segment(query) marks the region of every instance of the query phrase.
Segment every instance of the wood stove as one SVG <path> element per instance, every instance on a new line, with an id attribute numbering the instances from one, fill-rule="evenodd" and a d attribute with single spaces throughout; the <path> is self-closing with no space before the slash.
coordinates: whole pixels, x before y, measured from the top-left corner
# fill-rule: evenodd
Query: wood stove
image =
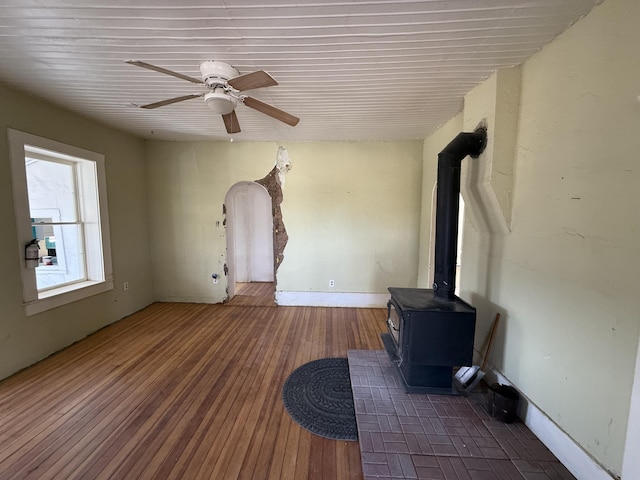
<path id="1" fill-rule="evenodd" d="M 391 358 L 396 364 L 404 382 L 406 391 L 413 393 L 430 393 L 453 394 L 457 393 L 452 389 L 453 367 L 472 364 L 476 313 L 476 309 L 456 296 L 453 301 L 443 301 L 437 298 L 432 289 L 398 288 L 389 287 L 391 297 L 388 303 L 388 332 L 382 336 L 385 347 Z"/>
<path id="2" fill-rule="evenodd" d="M 480 127 L 471 133 L 460 133 L 438 156 L 434 278 L 433 289 L 403 288 L 389 287 L 391 297 L 388 303 L 388 332 L 382 334 L 383 343 L 391 359 L 395 362 L 408 392 L 417 392 L 451 394 L 457 393 L 453 387 L 453 367 L 472 365 L 475 329 L 476 309 L 454 294 L 455 285 L 461 162 L 468 154 L 475 158 L 485 149 L 487 136 L 485 128 Z"/>

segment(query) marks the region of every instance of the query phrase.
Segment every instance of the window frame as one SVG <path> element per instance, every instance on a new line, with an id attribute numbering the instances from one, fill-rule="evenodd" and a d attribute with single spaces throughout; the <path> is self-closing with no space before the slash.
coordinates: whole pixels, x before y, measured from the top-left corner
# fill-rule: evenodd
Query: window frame
<path id="1" fill-rule="evenodd" d="M 16 130 L 8 129 L 8 134 L 17 239 L 17 248 L 19 257 L 24 309 L 27 316 L 32 315 L 114 289 L 113 281 L 106 185 L 105 160 L 104 155 L 77 147 Z M 82 204 L 79 208 L 86 208 L 83 197 L 87 194 L 97 196 L 95 203 L 100 211 L 95 213 L 95 227 L 92 233 L 85 232 L 85 244 L 93 245 L 95 250 L 87 260 L 87 280 L 65 285 L 40 292 L 37 289 L 35 268 L 27 268 L 25 260 L 25 245 L 32 239 L 31 220 L 27 187 L 25 160 L 25 146 L 51 151 L 61 158 L 79 159 L 94 162 L 95 166 L 95 178 L 86 184 L 92 187 L 80 193 L 79 199 Z M 87 175 L 86 171 L 80 174 Z"/>

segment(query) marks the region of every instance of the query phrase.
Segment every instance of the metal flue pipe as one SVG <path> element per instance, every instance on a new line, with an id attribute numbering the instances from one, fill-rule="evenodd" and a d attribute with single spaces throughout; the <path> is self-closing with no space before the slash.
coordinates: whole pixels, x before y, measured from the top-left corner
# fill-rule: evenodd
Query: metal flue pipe
<path id="1" fill-rule="evenodd" d="M 438 154 L 436 220 L 434 268 L 434 281 L 433 288 L 437 298 L 452 300 L 455 295 L 458 226 L 461 162 L 466 156 L 477 157 L 484 151 L 487 141 L 487 129 L 479 126 L 475 131 L 470 133 L 464 132 L 460 133 Z"/>

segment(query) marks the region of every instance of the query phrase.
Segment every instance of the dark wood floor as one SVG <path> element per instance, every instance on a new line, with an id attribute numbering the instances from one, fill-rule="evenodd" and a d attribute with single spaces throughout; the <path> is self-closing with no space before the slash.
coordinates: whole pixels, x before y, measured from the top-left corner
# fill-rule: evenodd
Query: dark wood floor
<path id="1" fill-rule="evenodd" d="M 385 311 L 381 309 L 274 307 L 158 303 L 98 332 L 42 362 L 0 382 L 0 480 L 9 479 L 253 479 L 362 479 L 361 461 L 357 442 L 332 441 L 310 434 L 290 419 L 281 402 L 281 388 L 287 376 L 298 366 L 316 358 L 346 355 L 348 349 L 382 349 L 379 334 L 384 330 Z"/>

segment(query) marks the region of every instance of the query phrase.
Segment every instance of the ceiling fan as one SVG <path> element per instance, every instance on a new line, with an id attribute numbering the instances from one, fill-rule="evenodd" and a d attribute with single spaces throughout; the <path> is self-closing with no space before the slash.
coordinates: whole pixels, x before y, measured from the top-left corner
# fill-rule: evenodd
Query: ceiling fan
<path id="1" fill-rule="evenodd" d="M 247 90 L 277 85 L 276 80 L 263 70 L 256 71 L 241 75 L 235 67 L 220 61 L 205 61 L 200 64 L 202 79 L 195 78 L 141 61 L 128 60 L 126 63 L 169 75 L 200 85 L 207 87 L 210 91 L 200 94 L 191 94 L 139 106 L 145 109 L 153 109 L 195 98 L 203 97 L 205 102 L 213 111 L 222 116 L 226 130 L 230 134 L 241 132 L 235 109 L 239 102 L 245 105 L 291 126 L 298 125 L 299 118 L 261 101 L 240 93 Z"/>

